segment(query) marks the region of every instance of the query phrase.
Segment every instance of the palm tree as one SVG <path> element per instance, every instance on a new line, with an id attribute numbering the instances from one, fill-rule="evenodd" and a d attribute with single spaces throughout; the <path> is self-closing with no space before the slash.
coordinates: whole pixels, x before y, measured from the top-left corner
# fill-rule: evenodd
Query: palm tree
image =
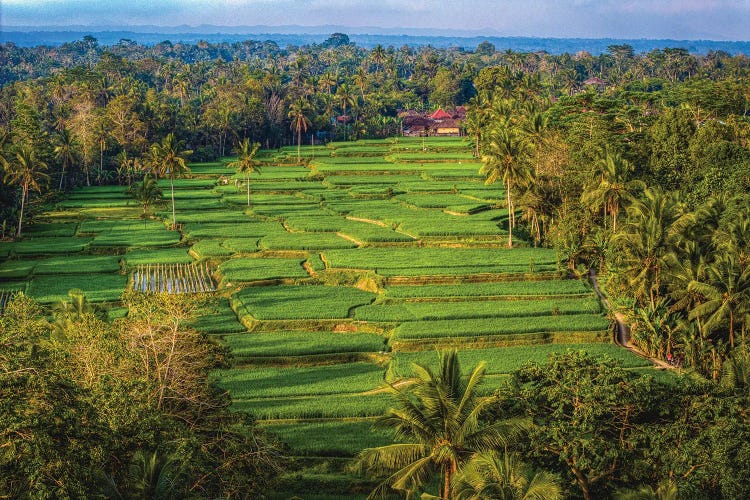
<path id="1" fill-rule="evenodd" d="M 518 455 L 506 452 L 501 454 L 496 451 L 476 453 L 459 472 L 454 481 L 454 495 L 457 500 L 554 500 L 563 498 L 562 489 L 556 476 L 545 472 L 535 472 L 526 464 L 519 459 Z"/>
<path id="2" fill-rule="evenodd" d="M 291 120 L 291 128 L 296 131 L 297 135 L 298 163 L 301 162 L 301 137 L 303 130 L 305 133 L 311 124 L 310 120 L 306 114 L 309 110 L 309 104 L 303 98 L 299 98 L 296 102 L 291 105 L 288 116 Z"/>
<path id="3" fill-rule="evenodd" d="M 21 237 L 24 210 L 26 201 L 30 190 L 41 192 L 41 184 L 49 180 L 49 176 L 44 172 L 47 168 L 47 164 L 36 157 L 34 150 L 29 145 L 23 145 L 15 155 L 15 159 L 9 160 L 2 158 L 3 165 L 6 172 L 3 180 L 10 185 L 15 185 L 20 187 L 22 192 L 20 212 L 16 236 L 17 238 Z"/>
<path id="4" fill-rule="evenodd" d="M 735 324 L 743 322 L 742 318 L 750 312 L 750 267 L 741 268 L 736 257 L 733 253 L 727 253 L 722 255 L 713 263 L 706 266 L 706 276 L 704 282 L 694 281 L 688 284 L 688 290 L 700 293 L 705 299 L 702 303 L 691 310 L 689 314 L 689 319 L 704 318 L 704 327 L 710 331 L 728 323 L 728 332 L 730 347 L 735 348 Z"/>
<path id="5" fill-rule="evenodd" d="M 149 162 L 156 173 L 160 176 L 169 176 L 171 188 L 172 216 L 172 229 L 176 228 L 176 223 L 174 193 L 174 179 L 190 171 L 186 164 L 186 158 L 193 152 L 190 150 L 183 150 L 184 142 L 176 139 L 173 133 L 169 133 L 160 143 L 155 143 L 151 146 Z"/>
<path id="6" fill-rule="evenodd" d="M 129 471 L 129 488 L 133 497 L 151 500 L 165 500 L 179 497 L 178 485 L 182 467 L 175 456 L 165 456 L 156 451 L 148 454 L 140 450 L 134 454 Z"/>
<path id="7" fill-rule="evenodd" d="M 376 66 L 376 73 L 379 73 L 380 67 L 385 57 L 385 51 L 382 45 L 378 44 L 372 50 L 370 54 L 371 59 L 372 59 Z"/>
<path id="8" fill-rule="evenodd" d="M 612 218 L 612 232 L 617 231 L 617 220 L 623 200 L 629 198 L 634 190 L 638 188 L 642 189 L 646 187 L 643 182 L 638 180 L 628 180 L 628 175 L 632 170 L 632 165 L 618 154 L 613 154 L 605 150 L 602 154 L 597 163 L 599 171 L 596 179 L 584 192 L 581 197 L 581 202 L 597 210 L 602 207 L 605 219 L 609 213 Z"/>
<path id="9" fill-rule="evenodd" d="M 331 90 L 337 83 L 337 79 L 330 71 L 326 71 L 320 78 L 319 83 L 318 81 L 320 87 L 326 90 L 326 94 L 329 95 L 331 94 Z"/>
<path id="10" fill-rule="evenodd" d="M 74 162 L 78 153 L 78 141 L 68 128 L 63 128 L 57 136 L 57 143 L 54 149 L 55 159 L 62 163 L 62 169 L 60 177 L 59 189 L 62 190 L 63 188 L 64 177 L 66 169 Z"/>
<path id="11" fill-rule="evenodd" d="M 148 173 L 146 173 L 141 183 L 131 185 L 126 192 L 142 205 L 143 210 L 142 217 L 144 220 L 144 230 L 146 225 L 146 221 L 148 217 L 148 208 L 159 201 L 163 197 L 163 193 L 161 189 L 158 185 L 157 179 Z"/>
<path id="12" fill-rule="evenodd" d="M 678 200 L 674 193 L 666 193 L 657 188 L 645 189 L 643 199 L 634 201 L 628 208 L 628 222 L 620 232 L 614 235 L 612 241 L 617 247 L 624 278 L 632 289 L 637 300 L 641 302 L 648 299 L 653 309 L 662 285 L 662 274 L 666 266 L 666 255 L 673 251 L 692 219 L 692 214 L 685 213 L 684 206 Z"/>
<path id="13" fill-rule="evenodd" d="M 414 379 L 411 385 L 399 387 L 391 385 L 389 389 L 398 404 L 396 408 L 390 408 L 378 423 L 393 430 L 397 438 L 405 439 L 409 442 L 362 450 L 356 462 L 361 469 L 377 475 L 388 474 L 385 480 L 371 493 L 370 497 L 381 495 L 390 489 L 414 491 L 424 485 L 429 476 L 437 469 L 442 473 L 441 498 L 450 498 L 452 481 L 462 464 L 477 452 L 495 449 L 508 444 L 508 432 L 513 426 L 503 422 L 483 424 L 479 418 L 493 402 L 493 398 L 480 398 L 476 392 L 484 377 L 484 363 L 480 363 L 466 376 L 462 374 L 456 350 L 438 352 L 439 369 L 437 373 L 427 366 L 419 364 L 413 364 Z"/>
<path id="14" fill-rule="evenodd" d="M 641 487 L 637 490 L 627 490 L 615 492 L 615 500 L 677 500 L 679 497 L 676 483 L 668 479 L 660 482 L 655 490 L 650 486 L 646 485 Z"/>
<path id="15" fill-rule="evenodd" d="M 482 157 L 483 165 L 479 172 L 486 176 L 485 184 L 492 184 L 501 178 L 506 188 L 506 198 L 508 209 L 509 225 L 508 247 L 512 249 L 512 230 L 515 224 L 515 218 L 512 194 L 514 186 L 527 184 L 530 180 L 532 174 L 527 162 L 530 151 L 530 143 L 512 128 L 500 127 L 491 132 Z"/>
<path id="16" fill-rule="evenodd" d="M 238 171 L 246 174 L 247 194 L 247 206 L 250 207 L 250 173 L 260 172 L 259 167 L 259 161 L 254 158 L 260 148 L 261 144 L 257 142 L 252 144 L 250 142 L 246 137 L 239 145 L 235 152 L 238 156 L 238 159 L 228 164 L 229 167 L 237 168 Z"/>

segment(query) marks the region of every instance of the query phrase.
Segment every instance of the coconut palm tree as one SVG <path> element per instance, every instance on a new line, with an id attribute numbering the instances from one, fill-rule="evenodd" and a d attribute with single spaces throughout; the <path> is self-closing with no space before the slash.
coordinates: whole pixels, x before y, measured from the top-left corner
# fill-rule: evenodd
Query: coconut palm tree
<path id="1" fill-rule="evenodd" d="M 477 452 L 495 449 L 507 445 L 517 427 L 504 422 L 483 424 L 479 418 L 493 402 L 493 398 L 481 398 L 476 392 L 484 377 L 484 363 L 480 363 L 467 376 L 462 373 L 456 350 L 438 352 L 439 367 L 437 373 L 426 365 L 413 364 L 413 384 L 399 387 L 393 385 L 388 388 L 398 404 L 389 410 L 377 423 L 393 430 L 396 437 L 408 442 L 363 450 L 357 460 L 359 468 L 379 476 L 388 475 L 369 497 L 382 495 L 390 490 L 414 491 L 424 485 L 430 475 L 437 471 L 442 473 L 441 498 L 451 498 L 452 482 L 461 465 Z"/>
<path id="2" fill-rule="evenodd" d="M 623 490 L 615 492 L 614 498 L 617 500 L 677 500 L 679 497 L 676 483 L 668 479 L 660 482 L 656 489 L 648 485 L 643 486 L 636 490 Z"/>
<path id="3" fill-rule="evenodd" d="M 506 452 L 502 454 L 496 451 L 476 453 L 457 474 L 454 481 L 454 497 L 459 500 L 555 500 L 563 498 L 562 489 L 556 476 L 545 472 L 535 472 L 526 464 L 522 462 L 516 454 Z"/>
<path id="4" fill-rule="evenodd" d="M 235 151 L 238 156 L 238 159 L 228 164 L 228 166 L 235 168 L 240 172 L 246 173 L 247 195 L 247 206 L 250 207 L 250 173 L 260 172 L 259 165 L 259 161 L 254 158 L 260 148 L 261 144 L 257 142 L 251 144 L 249 139 L 245 138 L 240 143 Z"/>
<path id="5" fill-rule="evenodd" d="M 526 185 L 531 179 L 532 173 L 528 163 L 531 145 L 523 136 L 511 128 L 499 127 L 490 132 L 489 140 L 486 144 L 482 159 L 483 165 L 479 172 L 486 176 L 485 184 L 492 184 L 501 178 L 505 187 L 509 221 L 508 228 L 509 232 L 508 241 L 508 247 L 512 249 L 512 230 L 515 224 L 514 204 L 512 199 L 514 187 Z"/>
<path id="6" fill-rule="evenodd" d="M 56 144 L 54 148 L 55 159 L 62 163 L 62 169 L 60 177 L 59 189 L 63 190 L 64 177 L 66 170 L 75 160 L 78 154 L 78 141 L 68 128 L 63 128 L 56 137 Z"/>
<path id="7" fill-rule="evenodd" d="M 187 166 L 186 159 L 193 152 L 190 150 L 183 150 L 184 142 L 176 139 L 173 133 L 169 133 L 161 142 L 152 144 L 149 154 L 149 163 L 155 173 L 162 177 L 168 176 L 170 180 L 171 192 L 172 214 L 172 229 L 176 228 L 175 202 L 174 199 L 174 179 L 190 172 L 190 170 Z"/>
<path id="8" fill-rule="evenodd" d="M 27 145 L 23 145 L 15 155 L 14 159 L 1 158 L 5 172 L 4 181 L 10 185 L 20 186 L 22 192 L 19 219 L 16 235 L 17 239 L 21 237 L 23 218 L 25 206 L 30 189 L 41 193 L 41 188 L 44 183 L 49 180 L 49 176 L 46 174 L 47 164 L 38 158 L 32 148 Z"/>
<path id="9" fill-rule="evenodd" d="M 623 200 L 628 199 L 637 188 L 644 189 L 646 185 L 640 180 L 628 180 L 629 174 L 632 170 L 632 165 L 618 154 L 614 154 L 604 150 L 597 163 L 598 171 L 595 179 L 583 193 L 580 202 L 596 210 L 602 207 L 605 219 L 609 214 L 612 218 L 612 232 L 617 231 L 617 220 Z"/>
<path id="10" fill-rule="evenodd" d="M 342 110 L 342 116 L 347 116 L 347 108 L 355 105 L 356 101 L 356 97 L 352 91 L 351 87 L 347 83 L 343 83 L 337 87 L 335 96 L 338 103 Z M 346 140 L 346 123 L 345 126 L 345 135 L 344 140 Z"/>
<path id="11" fill-rule="evenodd" d="M 287 117 L 291 119 L 291 129 L 296 131 L 297 135 L 298 164 L 301 161 L 301 138 L 302 132 L 306 132 L 308 127 L 312 124 L 307 115 L 310 107 L 307 101 L 303 98 L 299 98 L 296 102 L 291 105 Z"/>
<path id="12" fill-rule="evenodd" d="M 380 69 L 380 66 L 385 58 L 385 51 L 382 45 L 378 44 L 371 50 L 370 57 L 376 66 L 376 73 L 379 73 Z"/>
<path id="13" fill-rule="evenodd" d="M 632 289 L 637 300 L 641 303 L 646 300 L 650 301 L 651 307 L 655 308 L 656 297 L 660 293 L 666 262 L 666 255 L 675 249 L 678 242 L 693 219 L 691 214 L 686 213 L 683 205 L 674 193 L 666 193 L 657 188 L 649 188 L 644 191 L 644 197 L 633 202 L 628 208 L 628 222 L 622 230 L 613 236 L 612 242 L 619 250 L 618 254 L 624 278 Z"/>
<path id="14" fill-rule="evenodd" d="M 690 311 L 689 319 L 703 318 L 705 328 L 710 331 L 727 324 L 730 347 L 735 348 L 735 325 L 742 324 L 746 315 L 750 313 L 750 267 L 741 267 L 734 253 L 727 253 L 722 255 L 714 262 L 706 266 L 705 282 L 693 281 L 688 285 L 688 291 L 695 291 L 701 294 L 705 300 Z"/>
<path id="15" fill-rule="evenodd" d="M 144 229 L 145 229 L 148 216 L 148 208 L 162 199 L 163 193 L 155 177 L 146 172 L 141 183 L 133 184 L 128 188 L 127 193 L 135 199 L 141 205 L 143 210 L 142 217 L 144 221 Z"/>

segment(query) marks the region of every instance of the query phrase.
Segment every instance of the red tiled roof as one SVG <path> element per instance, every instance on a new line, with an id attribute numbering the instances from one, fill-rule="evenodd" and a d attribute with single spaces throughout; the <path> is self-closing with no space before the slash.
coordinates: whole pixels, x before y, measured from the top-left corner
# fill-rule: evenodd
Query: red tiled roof
<path id="1" fill-rule="evenodd" d="M 453 117 L 452 116 L 444 111 L 441 107 L 439 109 L 430 115 L 430 118 L 437 120 L 449 119 Z"/>

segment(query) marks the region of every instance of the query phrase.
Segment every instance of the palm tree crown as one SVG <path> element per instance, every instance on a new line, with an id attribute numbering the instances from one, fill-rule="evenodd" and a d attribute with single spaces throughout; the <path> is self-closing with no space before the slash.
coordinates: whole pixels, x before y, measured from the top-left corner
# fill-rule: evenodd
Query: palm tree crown
<path id="1" fill-rule="evenodd" d="M 3 159 L 3 164 L 5 171 L 4 181 L 9 184 L 19 186 L 22 192 L 20 212 L 16 237 L 21 238 L 23 217 L 25 205 L 30 190 L 41 192 L 41 185 L 50 178 L 45 172 L 48 165 L 37 157 L 32 147 L 24 145 L 15 155 L 15 159 L 7 160 Z"/>
<path id="2" fill-rule="evenodd" d="M 379 424 L 393 430 L 397 439 L 402 439 L 408 442 L 363 450 L 358 457 L 358 464 L 361 468 L 377 475 L 388 475 L 372 494 L 371 498 L 384 494 L 390 489 L 413 491 L 424 485 L 431 474 L 439 470 L 443 477 L 441 492 L 443 498 L 451 498 L 451 481 L 463 463 L 476 452 L 498 448 L 507 444 L 506 432 L 510 427 L 507 423 L 484 424 L 479 417 L 493 402 L 493 398 L 480 398 L 476 391 L 484 377 L 484 364 L 480 363 L 465 377 L 460 368 L 457 351 L 439 351 L 439 370 L 435 373 L 430 367 L 419 364 L 413 364 L 413 383 L 405 388 L 389 387 L 396 400 L 398 407 L 389 409 L 385 415 L 379 419 Z"/>
<path id="3" fill-rule="evenodd" d="M 250 174 L 256 172 L 260 173 L 259 164 L 255 157 L 261 145 L 257 142 L 251 144 L 249 139 L 245 138 L 240 143 L 235 151 L 238 156 L 238 159 L 228 164 L 229 167 L 237 168 L 238 171 L 246 174 L 247 194 L 247 206 L 250 207 Z"/>
<path id="4" fill-rule="evenodd" d="M 169 177 L 171 188 L 172 214 L 172 228 L 176 227 L 175 205 L 174 198 L 174 179 L 181 176 L 190 171 L 186 163 L 186 158 L 193 152 L 190 150 L 183 150 L 184 142 L 176 139 L 173 133 L 169 133 L 160 143 L 154 143 L 151 147 L 149 161 L 156 174 L 162 177 Z"/>
<path id="5" fill-rule="evenodd" d="M 509 222 L 508 227 L 509 231 L 508 248 L 512 247 L 512 230 L 515 224 L 514 208 L 512 195 L 513 187 L 526 184 L 532 179 L 532 172 L 527 162 L 531 149 L 531 145 L 523 136 L 510 127 L 499 127 L 490 133 L 489 140 L 486 144 L 482 159 L 483 165 L 479 172 L 486 176 L 485 184 L 491 184 L 501 179 L 505 185 Z"/>

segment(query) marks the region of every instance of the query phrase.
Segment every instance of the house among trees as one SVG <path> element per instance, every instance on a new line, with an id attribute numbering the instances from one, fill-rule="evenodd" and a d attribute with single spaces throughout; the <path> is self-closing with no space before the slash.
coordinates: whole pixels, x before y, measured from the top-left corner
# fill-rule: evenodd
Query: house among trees
<path id="1" fill-rule="evenodd" d="M 601 92 L 605 89 L 607 85 L 606 81 L 600 78 L 596 77 L 591 77 L 584 81 L 583 85 L 587 87 L 592 87 L 590 86 L 596 87 L 597 90 Z"/>
<path id="2" fill-rule="evenodd" d="M 451 113 L 439 108 L 432 113 L 423 113 L 412 110 L 403 111 L 398 115 L 403 121 L 403 136 L 463 136 L 463 125 L 466 114 L 466 108 L 462 106 L 457 106 Z"/>

